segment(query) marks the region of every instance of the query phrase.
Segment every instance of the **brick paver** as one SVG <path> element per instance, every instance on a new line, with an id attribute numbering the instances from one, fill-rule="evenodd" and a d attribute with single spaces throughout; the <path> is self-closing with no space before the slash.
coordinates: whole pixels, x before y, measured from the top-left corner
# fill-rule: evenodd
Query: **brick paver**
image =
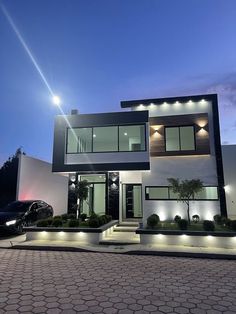
<path id="1" fill-rule="evenodd" d="M 135 313 L 194 313 L 199 314 L 236 313 L 236 261 L 148 256 L 133 256 L 116 254 L 96 253 L 51 252 L 41 251 L 8 250 L 2 249 L 0 253 L 0 313 L 96 313 L 105 313 L 109 314 L 116 313 L 124 314 Z"/>

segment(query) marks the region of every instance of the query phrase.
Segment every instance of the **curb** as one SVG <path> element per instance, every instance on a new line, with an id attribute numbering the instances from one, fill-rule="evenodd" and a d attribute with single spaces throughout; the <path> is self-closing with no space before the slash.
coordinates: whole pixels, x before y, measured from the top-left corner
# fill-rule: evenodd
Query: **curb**
<path id="1" fill-rule="evenodd" d="M 17 250 L 17 249 L 21 250 L 25 250 L 48 251 L 53 251 L 76 252 L 99 253 L 112 254 L 135 255 L 159 256 L 180 257 L 194 258 L 215 259 L 219 259 L 236 260 L 236 255 L 231 254 L 205 253 L 184 252 L 168 251 L 150 251 L 152 250 L 146 251 L 136 250 L 125 252 L 98 251 L 90 249 L 73 247 L 62 246 L 58 247 L 48 246 L 33 246 L 15 245 L 15 246 L 4 249 Z"/>

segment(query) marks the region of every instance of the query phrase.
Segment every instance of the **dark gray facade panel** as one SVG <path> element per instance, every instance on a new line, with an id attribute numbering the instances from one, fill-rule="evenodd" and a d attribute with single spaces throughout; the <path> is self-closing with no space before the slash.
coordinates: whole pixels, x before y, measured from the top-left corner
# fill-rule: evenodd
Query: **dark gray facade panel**
<path id="1" fill-rule="evenodd" d="M 53 161 L 52 172 L 89 171 L 132 170 L 145 170 L 150 168 L 149 163 L 144 162 L 136 163 L 96 164 L 79 164 L 67 165 L 65 164 L 66 140 L 66 132 L 67 128 L 72 127 L 90 127 L 114 125 L 136 124 L 141 123 L 147 123 L 149 118 L 148 111 L 141 111 L 139 112 L 116 112 L 112 113 L 90 114 L 76 115 L 56 116 L 55 120 L 54 133 L 53 157 Z"/>
<path id="2" fill-rule="evenodd" d="M 118 171 L 139 170 L 150 170 L 150 163 L 148 162 L 139 162 L 137 163 L 115 163 L 95 164 L 85 164 L 59 165 L 53 164 L 52 169 L 53 172 L 84 172 L 93 172 L 91 173 L 98 171 Z"/>

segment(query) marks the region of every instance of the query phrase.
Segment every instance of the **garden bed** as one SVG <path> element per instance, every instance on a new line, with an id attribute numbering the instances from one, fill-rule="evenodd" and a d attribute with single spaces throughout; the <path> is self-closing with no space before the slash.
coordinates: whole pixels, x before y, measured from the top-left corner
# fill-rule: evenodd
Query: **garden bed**
<path id="1" fill-rule="evenodd" d="M 147 245 L 149 244 L 159 246 L 181 246 L 198 247 L 219 248 L 236 249 L 236 232 L 230 231 L 201 231 L 179 230 L 166 230 L 142 229 L 137 229 L 136 233 L 140 235 L 140 243 Z"/>
<path id="2" fill-rule="evenodd" d="M 56 227 L 49 226 L 47 227 L 25 227 L 24 230 L 26 233 L 26 241 L 38 240 L 43 241 L 75 241 L 79 243 L 88 244 L 98 244 L 101 240 L 112 232 L 114 227 L 118 222 L 117 220 L 113 220 L 97 228 L 87 227 L 62 227 L 64 226 Z"/>

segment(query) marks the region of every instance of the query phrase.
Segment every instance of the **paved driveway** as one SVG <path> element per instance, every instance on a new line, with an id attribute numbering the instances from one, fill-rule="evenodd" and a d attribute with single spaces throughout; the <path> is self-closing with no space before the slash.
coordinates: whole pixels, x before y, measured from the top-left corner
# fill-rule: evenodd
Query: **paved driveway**
<path id="1" fill-rule="evenodd" d="M 122 313 L 126 314 L 133 313 L 209 313 L 215 314 L 222 313 L 236 313 L 236 261 L 231 261 L 149 256 L 135 256 L 101 253 L 86 253 L 31 251 L 0 249 L 0 313 L 16 313 L 20 312 L 31 313 L 75 313 L 79 312 L 86 313 Z"/>

